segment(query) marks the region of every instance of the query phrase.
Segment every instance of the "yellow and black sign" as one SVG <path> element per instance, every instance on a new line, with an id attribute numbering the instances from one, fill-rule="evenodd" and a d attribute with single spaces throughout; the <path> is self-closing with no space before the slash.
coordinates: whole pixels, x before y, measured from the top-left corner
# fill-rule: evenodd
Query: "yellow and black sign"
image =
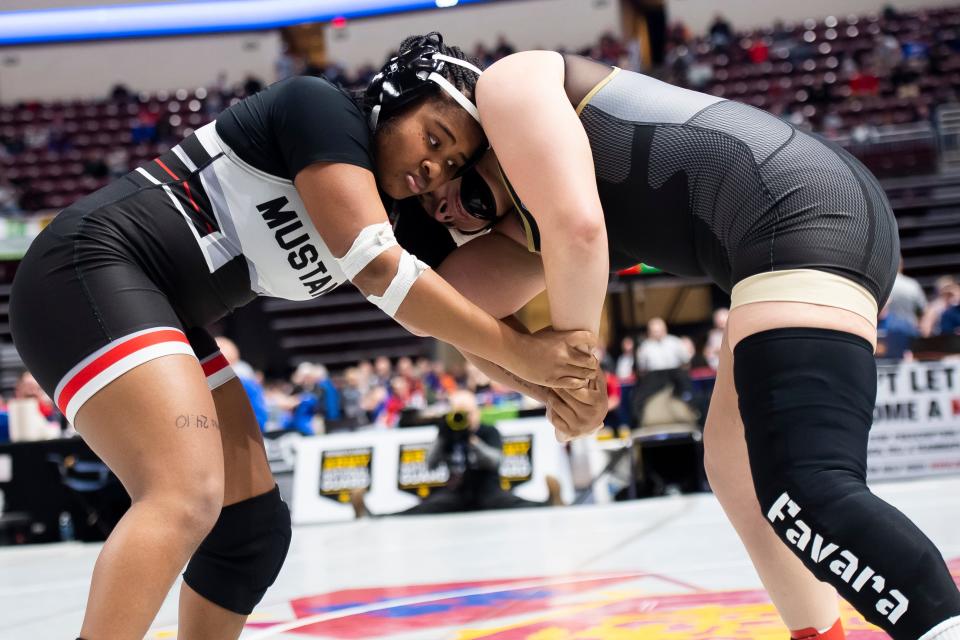
<path id="1" fill-rule="evenodd" d="M 358 489 L 369 489 L 371 482 L 373 447 L 358 447 L 349 449 L 322 451 L 319 490 L 320 495 L 334 499 L 340 502 L 349 502 L 351 491 Z"/>
<path id="2" fill-rule="evenodd" d="M 415 495 L 422 499 L 428 496 L 433 489 L 447 484 L 449 477 L 449 469 L 442 463 L 432 470 L 428 467 L 427 460 L 430 444 L 401 444 L 399 450 L 398 485 L 401 490 Z"/>
<path id="3" fill-rule="evenodd" d="M 507 491 L 514 485 L 521 484 L 530 480 L 533 472 L 532 465 L 532 454 L 533 434 L 524 434 L 526 435 L 508 436 L 503 438 L 503 457 L 500 467 L 501 486 Z"/>

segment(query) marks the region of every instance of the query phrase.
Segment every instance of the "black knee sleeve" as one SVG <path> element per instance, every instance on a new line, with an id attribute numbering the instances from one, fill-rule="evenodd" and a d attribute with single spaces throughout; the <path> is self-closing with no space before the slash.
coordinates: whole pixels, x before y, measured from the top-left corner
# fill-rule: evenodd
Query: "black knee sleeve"
<path id="1" fill-rule="evenodd" d="M 239 614 L 250 614 L 277 577 L 287 553 L 291 537 L 291 524 L 289 510 L 280 497 L 277 487 L 269 492 L 223 508 L 217 522 L 192 557 L 183 576 L 185 582 L 200 595 L 221 607 Z"/>
<path id="2" fill-rule="evenodd" d="M 871 493 L 866 486 L 867 446 L 876 395 L 876 367 L 870 343 L 854 335 L 830 330 L 790 328 L 767 331 L 747 337 L 734 349 L 734 375 L 754 483 L 763 514 L 777 534 L 819 579 L 830 584 L 868 620 L 886 631 L 896 640 L 915 640 L 939 623 L 960 613 L 960 595 L 938 550 L 922 532 L 900 512 Z"/>

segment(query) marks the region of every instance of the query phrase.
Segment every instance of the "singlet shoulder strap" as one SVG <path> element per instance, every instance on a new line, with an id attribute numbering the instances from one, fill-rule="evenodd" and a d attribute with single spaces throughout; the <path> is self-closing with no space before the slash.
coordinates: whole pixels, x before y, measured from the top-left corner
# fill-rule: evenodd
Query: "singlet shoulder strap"
<path id="1" fill-rule="evenodd" d="M 512 185 L 506 177 L 499 162 L 497 166 L 500 179 L 508 194 L 520 218 L 526 237 L 526 241 L 528 251 L 534 253 L 540 253 L 541 242 L 539 229 L 535 220 L 523 204 Z"/>
<path id="2" fill-rule="evenodd" d="M 590 102 L 621 70 L 619 67 L 614 67 L 607 76 L 606 76 L 591 89 L 578 104 L 576 108 L 576 112 L 578 117 Z"/>

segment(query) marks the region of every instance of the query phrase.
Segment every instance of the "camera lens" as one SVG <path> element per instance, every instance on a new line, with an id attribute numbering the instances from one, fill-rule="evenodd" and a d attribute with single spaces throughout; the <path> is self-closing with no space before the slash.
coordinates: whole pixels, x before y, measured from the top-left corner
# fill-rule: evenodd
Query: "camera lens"
<path id="1" fill-rule="evenodd" d="M 465 430 L 468 426 L 468 415 L 462 411 L 452 411 L 445 416 L 445 421 L 447 425 L 451 430 L 456 431 Z"/>

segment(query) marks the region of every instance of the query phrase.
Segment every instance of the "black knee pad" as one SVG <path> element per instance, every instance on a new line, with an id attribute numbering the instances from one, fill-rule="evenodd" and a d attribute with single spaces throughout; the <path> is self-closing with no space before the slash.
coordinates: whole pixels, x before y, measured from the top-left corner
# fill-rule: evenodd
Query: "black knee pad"
<path id="1" fill-rule="evenodd" d="M 193 555 L 183 575 L 184 581 L 201 596 L 226 609 L 239 614 L 250 614 L 277 577 L 287 554 L 291 537 L 291 523 L 289 510 L 280 497 L 279 490 L 276 486 L 269 492 L 223 508 L 215 525 Z"/>
<path id="2" fill-rule="evenodd" d="M 754 483 L 763 514 L 777 534 L 819 579 L 834 586 L 866 619 L 887 631 L 896 640 L 917 638 L 936 625 L 960 612 L 960 595 L 938 550 L 902 513 L 873 495 L 866 486 L 867 448 L 876 395 L 876 366 L 870 343 L 854 335 L 831 330 L 790 328 L 767 331 L 744 338 L 734 349 L 734 375 Z"/>

